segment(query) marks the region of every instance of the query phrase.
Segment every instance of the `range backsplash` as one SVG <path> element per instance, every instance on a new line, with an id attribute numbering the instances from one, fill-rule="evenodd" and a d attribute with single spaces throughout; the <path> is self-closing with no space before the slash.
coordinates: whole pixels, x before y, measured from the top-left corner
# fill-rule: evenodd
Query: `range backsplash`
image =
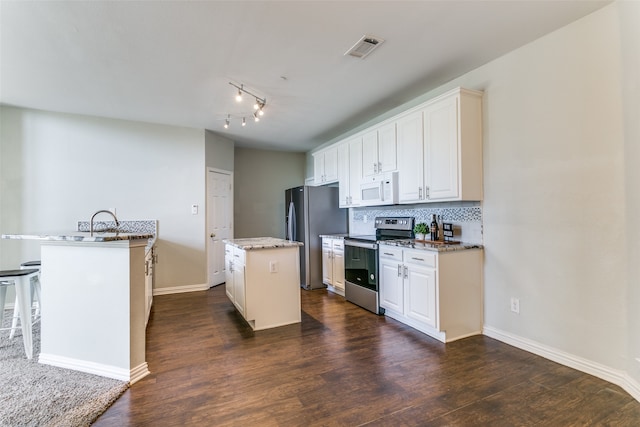
<path id="1" fill-rule="evenodd" d="M 375 233 L 374 221 L 377 216 L 393 216 L 414 217 L 417 223 L 424 222 L 428 224 L 431 222 L 431 215 L 434 214 L 441 217 L 442 221 L 454 224 L 454 240 L 477 244 L 483 244 L 482 231 L 482 209 L 481 202 L 447 202 L 445 203 L 437 203 L 410 205 L 378 206 L 355 208 L 349 208 L 349 229 L 351 235 L 366 235 Z"/>

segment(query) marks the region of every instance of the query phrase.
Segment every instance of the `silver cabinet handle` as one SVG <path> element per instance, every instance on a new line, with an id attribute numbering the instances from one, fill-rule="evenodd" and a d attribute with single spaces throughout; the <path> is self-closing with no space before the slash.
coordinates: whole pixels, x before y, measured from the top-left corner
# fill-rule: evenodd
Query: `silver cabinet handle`
<path id="1" fill-rule="evenodd" d="M 422 199 L 422 187 L 419 187 L 419 197 L 417 198 Z"/>
<path id="2" fill-rule="evenodd" d="M 429 192 L 429 188 L 427 185 L 425 188 L 425 194 L 426 192 L 425 198 L 427 198 L 427 200 L 430 196 Z"/>
<path id="3" fill-rule="evenodd" d="M 398 277 L 401 277 L 402 275 L 402 265 L 400 264 L 398 264 Z"/>
<path id="4" fill-rule="evenodd" d="M 382 172 L 382 163 L 380 162 L 378 162 L 378 172 Z"/>
<path id="5" fill-rule="evenodd" d="M 404 277 L 405 279 L 408 278 L 408 269 L 405 265 L 404 267 Z"/>
<path id="6" fill-rule="evenodd" d="M 390 256 L 394 256 L 394 254 L 390 253 L 386 253 L 385 251 L 384 255 Z"/>
<path id="7" fill-rule="evenodd" d="M 412 257 L 413 260 L 422 261 L 424 262 L 424 259 L 420 258 Z"/>

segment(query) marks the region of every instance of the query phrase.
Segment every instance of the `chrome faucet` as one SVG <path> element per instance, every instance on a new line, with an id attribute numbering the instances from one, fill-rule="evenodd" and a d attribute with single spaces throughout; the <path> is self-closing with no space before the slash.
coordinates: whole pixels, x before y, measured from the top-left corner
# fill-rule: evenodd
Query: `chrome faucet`
<path id="1" fill-rule="evenodd" d="M 110 214 L 113 218 L 116 224 L 116 227 L 120 226 L 119 225 L 118 219 L 114 213 L 108 210 L 99 210 L 93 214 L 90 220 L 90 236 L 93 236 L 94 226 L 94 219 L 98 214 L 102 213 L 106 213 Z"/>

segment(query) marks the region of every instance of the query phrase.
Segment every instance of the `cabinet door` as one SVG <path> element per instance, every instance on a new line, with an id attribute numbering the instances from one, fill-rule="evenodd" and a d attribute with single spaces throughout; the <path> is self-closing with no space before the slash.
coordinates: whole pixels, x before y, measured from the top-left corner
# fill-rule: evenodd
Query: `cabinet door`
<path id="1" fill-rule="evenodd" d="M 246 299 L 245 298 L 246 293 L 245 288 L 245 265 L 234 265 L 233 277 L 234 291 L 234 303 L 239 312 L 244 316 L 245 316 L 246 305 L 245 304 Z"/>
<path id="2" fill-rule="evenodd" d="M 459 198 L 459 188 L 458 184 L 459 170 L 458 106 L 458 96 L 452 96 L 427 107 L 424 112 L 424 145 L 425 185 L 428 189 L 428 200 L 434 200 L 455 199 Z"/>
<path id="3" fill-rule="evenodd" d="M 350 183 L 350 145 L 346 142 L 338 146 L 338 167 L 339 207 L 349 207 L 351 202 Z"/>
<path id="4" fill-rule="evenodd" d="M 344 256 L 344 252 L 341 250 L 334 250 L 333 255 L 333 286 L 338 289 L 343 290 L 345 289 L 345 277 Z"/>
<path id="5" fill-rule="evenodd" d="M 225 290 L 228 297 L 234 303 L 234 294 L 233 271 L 233 250 L 231 246 L 227 245 L 225 247 L 225 261 L 226 265 L 225 272 Z"/>
<path id="6" fill-rule="evenodd" d="M 396 170 L 397 168 L 396 123 L 392 123 L 381 127 L 378 131 L 378 172 L 387 172 Z"/>
<path id="7" fill-rule="evenodd" d="M 360 198 L 360 185 L 363 174 L 363 144 L 362 137 L 349 141 L 349 182 L 350 204 L 352 206 L 359 206 L 361 201 Z"/>
<path id="8" fill-rule="evenodd" d="M 314 165 L 314 185 L 321 185 L 324 180 L 324 152 L 318 153 L 313 153 Z"/>
<path id="9" fill-rule="evenodd" d="M 332 146 L 332 148 L 327 149 L 324 153 L 324 178 L 326 183 L 335 182 L 338 180 L 338 153 L 337 146 Z"/>
<path id="10" fill-rule="evenodd" d="M 405 313 L 407 317 L 411 318 L 434 328 L 438 328 L 437 319 L 436 284 L 436 269 L 424 267 L 411 264 L 407 264 L 407 278 L 405 281 L 405 288 L 406 292 L 405 299 Z"/>
<path id="11" fill-rule="evenodd" d="M 397 120 L 397 139 L 399 202 L 404 203 L 417 202 L 423 199 L 423 132 L 422 111 L 418 111 L 402 117 Z"/>
<path id="12" fill-rule="evenodd" d="M 363 136 L 362 141 L 362 176 L 370 176 L 378 173 L 378 134 L 377 130 L 368 133 Z"/>
<path id="13" fill-rule="evenodd" d="M 397 260 L 388 260 L 381 258 L 379 266 L 380 270 L 380 306 L 386 309 L 392 310 L 402 314 L 404 309 L 403 274 L 403 265 L 398 263 Z"/>
<path id="14" fill-rule="evenodd" d="M 323 238 L 322 257 L 322 277 L 323 283 L 329 285 L 333 285 L 333 273 L 332 258 L 331 239 L 327 239 Z"/>

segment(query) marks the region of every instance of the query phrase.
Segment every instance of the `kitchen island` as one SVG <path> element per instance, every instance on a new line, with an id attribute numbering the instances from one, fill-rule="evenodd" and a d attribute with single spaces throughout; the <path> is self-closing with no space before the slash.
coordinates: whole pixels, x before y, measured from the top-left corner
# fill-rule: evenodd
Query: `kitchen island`
<path id="1" fill-rule="evenodd" d="M 155 235 L 143 233 L 106 233 L 71 232 L 67 233 L 25 234 L 3 234 L 2 239 L 35 239 L 41 242 L 42 307 L 41 312 L 41 352 L 38 359 L 40 363 L 91 373 L 134 383 L 149 373 L 145 356 L 145 332 L 146 310 L 145 285 L 145 249 Z"/>
<path id="2" fill-rule="evenodd" d="M 226 292 L 228 297 L 253 330 L 262 330 L 301 322 L 300 281 L 299 259 L 301 242 L 292 241 L 269 237 L 233 239 L 225 240 Z"/>

